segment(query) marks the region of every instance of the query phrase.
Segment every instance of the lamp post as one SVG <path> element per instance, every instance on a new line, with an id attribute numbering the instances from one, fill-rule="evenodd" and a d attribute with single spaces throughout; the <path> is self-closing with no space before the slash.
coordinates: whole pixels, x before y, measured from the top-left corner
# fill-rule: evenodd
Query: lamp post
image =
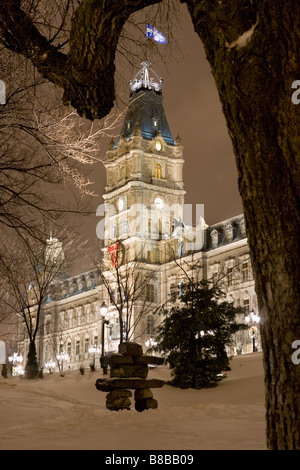
<path id="1" fill-rule="evenodd" d="M 93 360 L 92 365 L 91 363 L 92 370 L 95 370 L 95 359 L 96 353 L 98 353 L 100 352 L 100 348 L 95 344 L 89 348 L 89 351 L 88 349 L 90 355 L 92 356 Z"/>
<path id="2" fill-rule="evenodd" d="M 60 372 L 61 372 L 62 375 L 63 371 L 63 364 L 65 360 L 66 362 L 69 358 L 69 355 L 62 352 L 60 353 L 56 356 L 56 357 L 58 361 L 59 369 L 61 368 Z"/>
<path id="3" fill-rule="evenodd" d="M 24 371 L 22 367 L 21 368 L 21 364 L 23 361 L 23 357 L 17 353 L 13 353 L 8 359 L 9 361 L 12 365 L 12 375 L 23 375 L 24 373 Z"/>
<path id="4" fill-rule="evenodd" d="M 108 309 L 104 301 L 103 300 L 102 306 L 101 304 L 100 310 L 102 318 L 102 336 L 101 340 L 102 342 L 101 355 L 100 362 L 103 372 L 103 374 L 107 374 L 107 365 L 105 362 L 105 355 L 104 346 L 105 336 L 105 332 L 104 328 L 105 324 L 109 324 L 109 321 L 105 319 L 106 314 Z"/>
<path id="5" fill-rule="evenodd" d="M 50 360 L 49 361 L 45 363 L 45 367 L 48 369 L 49 373 L 52 373 L 52 370 L 54 370 L 56 363 L 54 361 Z"/>
<path id="6" fill-rule="evenodd" d="M 260 320 L 260 316 L 254 313 L 256 312 L 252 311 L 245 317 L 245 321 L 250 325 L 251 325 L 249 329 L 249 334 L 252 339 L 252 343 L 253 351 L 254 353 L 257 349 L 255 344 L 255 340 L 257 336 L 257 334 L 258 329 L 256 325 L 257 324 L 259 324 Z"/>
<path id="7" fill-rule="evenodd" d="M 151 353 L 153 353 L 152 348 L 156 346 L 157 344 L 157 342 L 151 337 L 147 340 L 146 340 L 145 344 L 148 349 L 150 346 Z"/>

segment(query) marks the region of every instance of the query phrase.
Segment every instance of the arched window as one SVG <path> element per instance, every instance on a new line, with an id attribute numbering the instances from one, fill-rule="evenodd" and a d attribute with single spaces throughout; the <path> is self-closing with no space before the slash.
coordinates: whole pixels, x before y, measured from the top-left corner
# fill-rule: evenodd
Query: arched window
<path id="1" fill-rule="evenodd" d="M 160 164 L 156 164 L 155 167 L 155 178 L 161 179 L 162 177 L 162 168 Z"/>
<path id="2" fill-rule="evenodd" d="M 247 282 L 249 279 L 249 263 L 248 261 L 244 261 L 242 264 L 242 282 Z"/>

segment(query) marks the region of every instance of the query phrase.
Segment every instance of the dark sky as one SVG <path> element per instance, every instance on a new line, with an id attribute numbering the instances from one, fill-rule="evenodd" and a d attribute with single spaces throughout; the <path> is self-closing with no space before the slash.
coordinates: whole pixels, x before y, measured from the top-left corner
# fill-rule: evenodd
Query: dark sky
<path id="1" fill-rule="evenodd" d="M 164 108 L 174 139 L 179 132 L 184 148 L 184 180 L 186 193 L 185 202 L 191 204 L 204 204 L 204 216 L 206 223 L 213 224 L 239 214 L 243 212 L 241 200 L 237 185 L 237 174 L 232 146 L 227 130 L 215 84 L 199 37 L 194 31 L 191 20 L 184 5 L 182 6 L 183 18 L 183 30 L 178 32 L 178 38 L 180 42 L 181 52 L 176 58 L 168 59 L 164 67 L 157 59 L 153 60 L 149 57 L 152 67 L 163 79 Z M 96 183 L 95 190 L 99 196 L 94 201 L 95 207 L 103 202 L 101 195 L 104 191 L 105 181 L 105 169 L 100 163 L 94 168 L 93 177 Z M 99 219 L 94 216 L 88 225 L 91 236 L 95 236 L 96 225 Z M 135 74 L 128 68 L 124 73 L 126 82 L 133 78 Z M 105 153 L 107 144 L 103 142 L 101 146 L 101 155 Z M 163 54 L 164 45 L 159 45 Z"/>

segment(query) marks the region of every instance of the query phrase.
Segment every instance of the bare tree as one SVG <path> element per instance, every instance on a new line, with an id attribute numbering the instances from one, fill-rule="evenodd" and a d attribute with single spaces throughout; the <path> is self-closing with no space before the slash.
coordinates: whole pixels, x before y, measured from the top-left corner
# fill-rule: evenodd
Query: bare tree
<path id="1" fill-rule="evenodd" d="M 129 248 L 125 249 L 121 242 L 115 242 L 109 246 L 115 247 L 115 250 L 109 251 L 103 256 L 103 253 L 99 253 L 99 257 L 95 259 L 95 253 L 92 254 L 93 262 L 97 265 L 100 282 L 102 283 L 108 295 L 111 304 L 117 312 L 120 326 L 120 343 L 124 341 L 136 340 L 145 334 L 145 328 L 140 329 L 141 325 L 150 314 L 154 316 L 158 311 L 161 305 L 160 299 L 158 297 L 159 292 L 158 287 L 158 266 L 147 264 L 143 256 L 143 249 L 132 259 L 129 258 Z"/>
<path id="2" fill-rule="evenodd" d="M 39 241 L 34 241 L 30 238 L 22 240 L 22 244 L 20 244 L 20 238 L 16 244 L 7 246 L 2 239 L 1 278 L 6 281 L 2 287 L 6 295 L 2 297 L 1 312 L 12 315 L 18 315 L 19 319 L 25 328 L 25 333 L 29 343 L 29 349 L 25 372 L 28 379 L 37 377 L 38 371 L 38 367 L 36 351 L 36 340 L 41 328 L 43 326 L 43 308 L 46 302 L 51 300 L 51 288 L 55 280 L 65 274 L 66 262 L 64 251 L 69 251 L 72 244 L 71 236 L 64 240 L 64 246 L 65 250 L 62 249 L 62 243 L 55 238 L 51 237 L 43 243 Z"/>
<path id="3" fill-rule="evenodd" d="M 63 217 L 68 213 L 71 217 L 75 215 L 87 215 L 91 213 L 91 201 L 95 192 L 89 177 L 89 172 L 95 163 L 101 163 L 101 138 L 110 134 L 119 121 L 119 113 L 102 120 L 102 122 L 92 123 L 80 118 L 74 109 L 62 105 L 59 93 L 56 88 L 36 73 L 33 66 L 27 63 L 22 56 L 11 56 L 11 53 L 2 47 L 0 53 L 1 78 L 6 83 L 6 103 L 0 106 L 0 225 L 16 232 L 21 236 L 30 234 L 41 239 L 45 238 L 44 225 L 64 227 Z M 40 224 L 40 219 L 44 219 L 44 224 Z"/>

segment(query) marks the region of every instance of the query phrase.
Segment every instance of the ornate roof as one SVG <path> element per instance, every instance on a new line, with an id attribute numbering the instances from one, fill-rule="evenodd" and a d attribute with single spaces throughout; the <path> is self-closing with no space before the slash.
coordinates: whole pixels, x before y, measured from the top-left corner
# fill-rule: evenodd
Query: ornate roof
<path id="1" fill-rule="evenodd" d="M 175 145 L 165 114 L 162 102 L 163 98 L 162 93 L 162 81 L 154 71 L 150 67 L 150 62 L 144 61 L 141 69 L 130 83 L 130 94 L 128 110 L 122 127 L 121 134 L 126 139 L 131 139 L 136 123 L 138 123 L 143 137 L 147 139 L 152 139 L 160 132 L 161 135 L 168 144 Z"/>

